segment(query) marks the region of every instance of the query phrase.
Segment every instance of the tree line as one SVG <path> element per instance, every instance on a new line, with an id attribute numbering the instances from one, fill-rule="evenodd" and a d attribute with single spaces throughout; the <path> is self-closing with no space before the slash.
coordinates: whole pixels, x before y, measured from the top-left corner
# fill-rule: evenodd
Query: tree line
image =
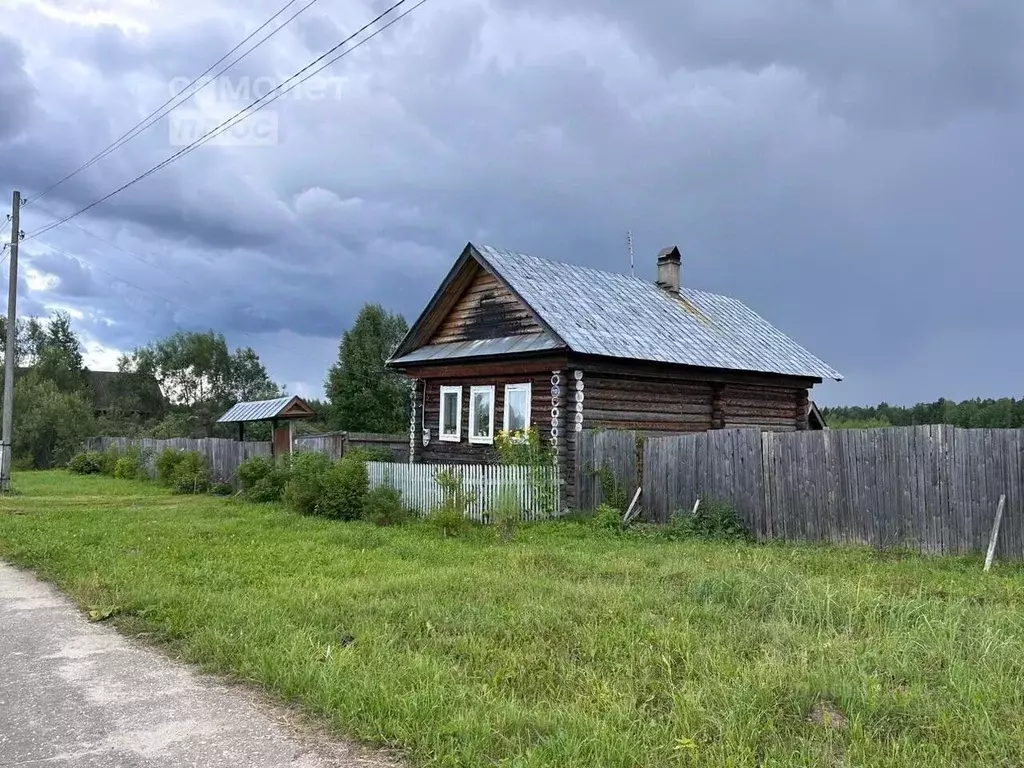
<path id="1" fill-rule="evenodd" d="M 876 406 L 825 407 L 822 411 L 829 428 L 861 428 L 942 424 L 966 428 L 1024 428 L 1024 399 L 1007 398 L 995 399 L 972 399 L 958 402 L 941 398 L 931 403 L 921 403 L 911 406 L 896 406 L 883 402 Z"/>
<path id="2" fill-rule="evenodd" d="M 84 364 L 83 345 L 69 313 L 57 311 L 48 318 L 25 318 L 16 324 L 13 458 L 18 467 L 50 467 L 65 463 L 88 437 L 97 435 L 164 438 L 183 437 L 235 437 L 234 429 L 216 422 L 235 402 L 277 398 L 289 393 L 271 379 L 258 353 L 250 346 L 231 349 L 222 333 L 179 331 L 120 355 L 115 371 L 92 371 Z M 385 362 L 409 326 L 401 315 L 389 313 L 378 305 L 366 305 L 340 340 L 337 359 L 325 376 L 324 399 L 310 399 L 317 417 L 298 426 L 303 432 L 351 431 L 397 433 L 407 430 L 408 389 L 400 375 L 385 369 Z M 270 427 L 266 423 L 247 426 L 247 439 L 270 439 Z M 0 361 L 6 362 L 6 322 L 0 317 Z"/>

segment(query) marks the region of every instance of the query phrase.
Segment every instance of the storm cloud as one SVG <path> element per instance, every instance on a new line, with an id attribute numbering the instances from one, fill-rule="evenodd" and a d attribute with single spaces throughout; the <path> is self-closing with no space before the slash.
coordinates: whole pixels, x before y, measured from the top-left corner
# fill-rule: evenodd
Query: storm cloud
<path id="1" fill-rule="evenodd" d="M 653 277 L 655 253 L 669 243 L 683 249 L 683 283 L 742 299 L 848 377 L 814 392 L 823 404 L 1021 395 L 1011 384 L 1024 367 L 1005 352 L 1024 331 L 1015 293 L 1024 280 L 1024 233 L 1016 193 L 1024 166 L 1024 6 L 1016 2 L 697 0 L 684 3 L 508 0 L 431 1 L 323 73 L 315 88 L 298 89 L 259 113 L 278 129 L 270 146 L 206 145 L 78 218 L 25 243 L 25 311 L 71 308 L 96 362 L 178 328 L 223 330 L 233 344 L 255 346 L 277 379 L 305 394 L 317 395 L 341 334 L 363 303 L 374 300 L 413 319 L 469 239 L 605 269 L 627 270 L 626 230 L 634 232 L 638 275 Z M 28 199 L 21 225 L 29 234 L 105 195 L 178 150 L 168 118 L 34 203 L 32 198 L 115 140 L 279 9 L 280 3 L 213 0 L 186 11 L 172 2 L 18 0 L 8 10 L 19 38 L 0 37 L 0 187 L 20 189 Z M 187 104 L 187 110 L 222 119 L 247 103 L 247 88 L 281 81 L 383 10 L 382 4 L 321 1 Z"/>

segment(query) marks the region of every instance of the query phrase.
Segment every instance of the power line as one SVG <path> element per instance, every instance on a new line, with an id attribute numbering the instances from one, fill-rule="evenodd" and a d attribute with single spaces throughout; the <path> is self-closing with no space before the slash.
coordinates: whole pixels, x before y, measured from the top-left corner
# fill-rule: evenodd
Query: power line
<path id="1" fill-rule="evenodd" d="M 186 312 L 190 310 L 190 307 L 135 284 L 114 273 L 97 266 L 94 262 L 73 254 L 46 241 L 37 240 L 38 244 L 75 261 L 80 265 L 98 271 L 127 286 Z M 264 347 L 268 346 L 292 352 L 294 348 L 277 343 L 270 339 L 258 339 L 245 330 L 237 329 L 239 333 L 254 343 Z M 0 267 L 6 260 L 6 254 L 0 261 Z M 205 296 L 201 299 L 206 302 Z"/>
<path id="2" fill-rule="evenodd" d="M 108 194 L 58 221 L 29 234 L 26 239 L 39 236 L 95 207 L 196 149 L 292 90 L 338 60 L 351 53 L 424 4 L 428 0 L 422 0 L 348 49 L 340 53 L 315 70 L 277 94 L 268 101 L 264 101 L 270 96 L 317 64 L 386 16 L 408 0 L 399 0 L 386 10 L 351 35 L 269 91 L 190 144 L 183 148 L 152 168 Z"/>
<path id="3" fill-rule="evenodd" d="M 197 289 L 195 285 L 176 274 L 131 251 L 108 239 L 97 234 L 75 222 L 71 220 L 70 224 L 85 234 L 119 251 L 141 263 L 146 265 L 180 282 L 190 288 Z M 61 218 L 48 209 L 41 207 L 43 212 L 49 215 L 55 222 Z"/>
<path id="4" fill-rule="evenodd" d="M 151 296 L 166 303 L 184 310 L 188 308 L 181 304 L 131 282 L 116 274 L 96 265 L 96 264 L 81 257 L 72 254 L 48 242 L 42 241 L 38 243 L 49 249 L 66 257 L 74 260 L 81 265 L 100 272 L 134 289 Z"/>
<path id="5" fill-rule="evenodd" d="M 311 0 L 266 36 L 215 74 L 212 78 L 201 85 L 192 92 L 188 92 L 192 87 L 226 59 L 265 28 L 298 0 L 290 0 L 282 8 L 194 79 L 179 93 L 172 96 L 148 115 L 95 156 L 41 192 L 33 201 L 44 196 L 62 184 L 93 165 L 146 131 L 171 111 L 204 89 L 215 79 L 233 67 L 279 32 L 298 16 L 314 4 L 318 0 Z"/>

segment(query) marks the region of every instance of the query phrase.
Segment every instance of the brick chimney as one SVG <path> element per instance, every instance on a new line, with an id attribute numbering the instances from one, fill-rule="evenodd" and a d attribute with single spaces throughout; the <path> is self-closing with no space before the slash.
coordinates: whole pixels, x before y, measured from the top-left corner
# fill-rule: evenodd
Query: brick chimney
<path id="1" fill-rule="evenodd" d="M 672 292 L 678 292 L 680 288 L 681 254 L 677 245 L 664 248 L 659 254 L 657 261 L 658 274 L 657 279 L 657 285 L 664 290 Z"/>

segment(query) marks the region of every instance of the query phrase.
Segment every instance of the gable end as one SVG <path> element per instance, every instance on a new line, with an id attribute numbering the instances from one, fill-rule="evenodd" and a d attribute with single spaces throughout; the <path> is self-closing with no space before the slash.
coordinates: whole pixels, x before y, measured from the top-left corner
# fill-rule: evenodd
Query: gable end
<path id="1" fill-rule="evenodd" d="M 527 335 L 545 332 L 533 312 L 493 275 L 488 272 L 478 268 L 478 272 L 429 340 L 429 344 L 439 344 Z"/>

